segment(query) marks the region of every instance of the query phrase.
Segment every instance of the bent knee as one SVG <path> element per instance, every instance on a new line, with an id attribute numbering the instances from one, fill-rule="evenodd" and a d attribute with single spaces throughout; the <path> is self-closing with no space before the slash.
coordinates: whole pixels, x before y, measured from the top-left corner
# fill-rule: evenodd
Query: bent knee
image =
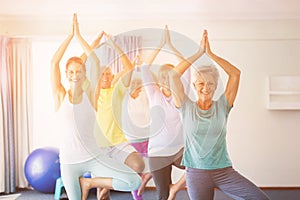
<path id="1" fill-rule="evenodd" d="M 126 178 L 126 180 L 117 179 L 113 179 L 112 184 L 114 190 L 125 191 L 133 191 L 138 189 L 142 183 L 142 181 L 141 177 L 137 174 L 132 174 Z"/>
<path id="2" fill-rule="evenodd" d="M 142 183 L 142 179 L 138 174 L 131 180 L 130 187 L 131 188 L 130 191 L 138 190 Z"/>
<path id="3" fill-rule="evenodd" d="M 145 164 L 142 158 L 137 152 L 135 152 L 131 153 L 127 158 L 126 157 L 125 164 L 128 166 L 136 172 L 138 173 L 142 173 L 145 167 Z"/>

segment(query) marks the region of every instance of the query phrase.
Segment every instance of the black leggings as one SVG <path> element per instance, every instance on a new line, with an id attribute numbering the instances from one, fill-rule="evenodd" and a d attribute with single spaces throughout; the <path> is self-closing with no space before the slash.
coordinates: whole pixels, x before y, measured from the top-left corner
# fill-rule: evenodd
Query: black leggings
<path id="1" fill-rule="evenodd" d="M 166 157 L 149 157 L 149 163 L 152 176 L 155 184 L 158 197 L 158 200 L 167 200 L 169 195 L 169 187 L 172 182 L 171 177 L 172 170 L 172 166 L 176 166 L 176 167 L 181 169 L 185 169 L 185 167 L 180 165 L 182 158 L 183 150 L 182 148 L 179 152 L 174 155 Z"/>

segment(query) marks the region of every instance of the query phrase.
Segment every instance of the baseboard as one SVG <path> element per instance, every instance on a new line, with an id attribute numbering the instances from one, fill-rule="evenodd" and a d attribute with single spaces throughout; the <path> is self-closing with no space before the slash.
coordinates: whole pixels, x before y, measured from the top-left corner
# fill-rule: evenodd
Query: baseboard
<path id="1" fill-rule="evenodd" d="M 145 190 L 155 190 L 157 189 L 153 186 L 147 186 L 146 185 Z"/>
<path id="2" fill-rule="evenodd" d="M 266 187 L 259 187 L 260 189 L 265 190 L 300 190 L 300 187 L 295 187 L 287 186 L 289 187 L 283 186 L 270 186 Z M 144 189 L 147 190 L 155 190 L 157 189 L 153 186 L 148 186 Z M 181 190 L 185 190 L 188 188 L 184 188 Z"/>
<path id="3" fill-rule="evenodd" d="M 275 186 L 277 187 L 273 186 L 268 186 L 270 187 L 259 187 L 263 190 L 300 190 L 300 187 L 296 187 L 292 186 L 294 187 L 289 186 L 285 187 L 287 186 Z"/>

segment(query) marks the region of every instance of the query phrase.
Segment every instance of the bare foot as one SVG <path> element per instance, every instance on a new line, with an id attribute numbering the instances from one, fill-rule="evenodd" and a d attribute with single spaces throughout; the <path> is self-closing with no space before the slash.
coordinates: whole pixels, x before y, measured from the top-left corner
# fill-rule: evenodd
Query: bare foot
<path id="1" fill-rule="evenodd" d="M 109 189 L 103 188 L 97 188 L 97 200 L 110 200 L 110 194 Z"/>
<path id="2" fill-rule="evenodd" d="M 175 200 L 176 195 L 177 193 L 177 189 L 176 189 L 174 184 L 171 184 L 170 187 L 168 200 Z"/>
<path id="3" fill-rule="evenodd" d="M 138 195 L 141 196 L 142 196 L 143 193 L 146 186 L 148 182 L 152 177 L 151 173 L 146 173 L 141 175 L 142 179 L 142 183 L 138 190 Z"/>
<path id="4" fill-rule="evenodd" d="M 88 200 L 87 199 L 91 185 L 89 179 L 90 178 L 86 178 L 80 177 L 79 179 L 81 188 L 82 198 L 80 199 L 84 200 Z"/>

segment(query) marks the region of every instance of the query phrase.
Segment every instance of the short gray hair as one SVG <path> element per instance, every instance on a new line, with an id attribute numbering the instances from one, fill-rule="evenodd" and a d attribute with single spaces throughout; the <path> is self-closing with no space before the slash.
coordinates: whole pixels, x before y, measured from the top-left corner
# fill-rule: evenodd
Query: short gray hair
<path id="1" fill-rule="evenodd" d="M 198 68 L 193 68 L 192 73 L 192 80 L 193 84 L 197 79 L 197 76 L 200 75 L 208 75 L 212 76 L 216 84 L 218 83 L 219 76 L 219 72 L 217 68 L 213 65 L 204 65 L 206 66 L 196 67 Z"/>

